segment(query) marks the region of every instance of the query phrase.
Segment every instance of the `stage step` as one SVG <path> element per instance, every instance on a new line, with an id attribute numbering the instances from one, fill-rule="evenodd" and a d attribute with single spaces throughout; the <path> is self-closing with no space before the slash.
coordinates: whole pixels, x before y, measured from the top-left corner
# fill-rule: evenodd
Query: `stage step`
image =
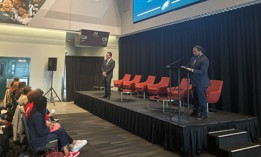
<path id="1" fill-rule="evenodd" d="M 216 155 L 219 150 L 220 149 L 229 147 L 234 145 L 237 144 L 237 145 L 242 144 L 249 142 L 248 137 L 248 133 L 245 131 L 243 131 L 235 129 L 231 129 L 227 130 L 223 130 L 211 132 L 208 133 L 208 139 L 207 137 L 208 146 L 207 151 L 208 149 L 208 153 Z"/>
<path id="2" fill-rule="evenodd" d="M 236 145 L 225 148 L 220 149 L 217 155 L 217 157 L 256 157 L 260 156 L 261 152 L 261 146 L 258 144 L 249 143 L 237 145 L 239 144 L 235 143 Z"/>

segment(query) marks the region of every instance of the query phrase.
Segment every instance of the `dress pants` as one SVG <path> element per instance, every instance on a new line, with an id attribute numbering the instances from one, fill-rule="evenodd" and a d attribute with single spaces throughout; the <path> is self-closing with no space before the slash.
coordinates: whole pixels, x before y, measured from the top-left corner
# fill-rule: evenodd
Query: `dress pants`
<path id="1" fill-rule="evenodd" d="M 103 78 L 104 80 L 105 93 L 105 97 L 106 96 L 110 97 L 111 95 L 111 78 L 109 77 L 105 77 Z"/>
<path id="2" fill-rule="evenodd" d="M 207 116 L 207 106 L 206 91 L 207 87 L 200 88 L 198 87 L 193 87 L 193 91 L 194 101 L 193 113 L 198 114 L 202 116 Z"/>

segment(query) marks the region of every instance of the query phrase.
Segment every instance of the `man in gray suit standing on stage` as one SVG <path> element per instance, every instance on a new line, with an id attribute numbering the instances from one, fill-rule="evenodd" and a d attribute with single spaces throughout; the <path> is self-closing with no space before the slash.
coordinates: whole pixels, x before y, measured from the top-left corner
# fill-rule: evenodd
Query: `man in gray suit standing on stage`
<path id="1" fill-rule="evenodd" d="M 107 52 L 106 55 L 106 59 L 103 63 L 102 68 L 102 73 L 104 82 L 105 92 L 105 96 L 104 94 L 103 98 L 107 98 L 110 99 L 111 93 L 111 80 L 113 76 L 113 70 L 115 66 L 115 62 L 112 58 L 112 54 L 111 52 Z"/>

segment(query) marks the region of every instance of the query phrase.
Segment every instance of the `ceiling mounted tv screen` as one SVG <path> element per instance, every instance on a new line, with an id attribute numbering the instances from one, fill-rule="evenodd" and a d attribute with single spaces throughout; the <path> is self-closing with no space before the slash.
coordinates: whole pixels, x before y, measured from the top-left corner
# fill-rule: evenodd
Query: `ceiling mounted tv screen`
<path id="1" fill-rule="evenodd" d="M 109 36 L 109 32 L 105 32 L 92 30 L 85 30 L 83 29 L 75 33 L 75 46 L 82 47 L 86 46 L 101 47 L 106 47 L 108 42 Z"/>
<path id="2" fill-rule="evenodd" d="M 133 0 L 133 21 L 134 23 L 138 22 L 154 17 L 168 12 L 186 7 L 200 2 L 207 1 L 205 0 Z"/>

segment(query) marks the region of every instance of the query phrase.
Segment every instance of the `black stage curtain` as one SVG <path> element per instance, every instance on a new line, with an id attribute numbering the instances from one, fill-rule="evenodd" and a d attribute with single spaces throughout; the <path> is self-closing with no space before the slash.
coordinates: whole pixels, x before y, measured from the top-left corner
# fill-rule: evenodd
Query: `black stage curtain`
<path id="1" fill-rule="evenodd" d="M 226 111 L 250 115 L 257 116 L 260 125 L 261 119 L 261 69 L 261 4 L 254 5 L 193 20 L 132 35 L 121 37 L 119 41 L 119 76 L 122 77 L 125 73 L 136 74 L 142 74 L 144 80 L 148 74 L 157 75 L 157 82 L 162 75 L 167 75 L 168 73 L 164 67 L 174 61 L 184 56 L 186 57 L 175 66 L 185 65 L 192 56 L 192 50 L 193 46 L 198 44 L 203 46 L 206 50 L 205 54 L 209 57 L 210 61 L 209 73 L 210 79 L 216 79 L 224 81 L 221 99 L 216 107 Z M 176 69 L 173 69 L 173 83 L 177 77 Z M 186 75 L 182 72 L 182 78 Z"/>
<path id="2" fill-rule="evenodd" d="M 66 56 L 65 63 L 66 61 L 66 85 L 67 101 L 71 101 L 75 99 L 74 98 L 75 91 L 80 91 L 91 90 L 93 86 L 101 86 L 103 85 L 102 80 L 102 72 L 101 67 L 104 60 L 104 57 L 93 57 L 73 56 Z"/>

